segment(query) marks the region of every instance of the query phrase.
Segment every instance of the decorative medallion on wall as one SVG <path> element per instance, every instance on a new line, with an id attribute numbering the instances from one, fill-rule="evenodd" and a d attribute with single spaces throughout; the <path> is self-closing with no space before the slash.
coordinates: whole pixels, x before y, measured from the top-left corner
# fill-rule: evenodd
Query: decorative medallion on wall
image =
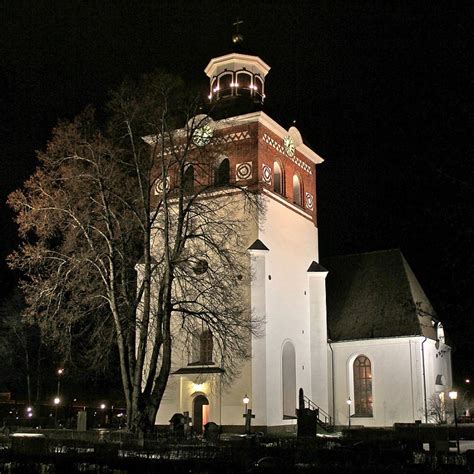
<path id="1" fill-rule="evenodd" d="M 284 146 L 286 154 L 290 157 L 293 157 L 295 153 L 295 148 L 296 148 L 292 137 L 289 135 L 285 137 L 284 138 Z"/>
<path id="2" fill-rule="evenodd" d="M 243 162 L 245 163 L 240 163 L 236 165 L 236 174 L 237 180 L 247 180 L 252 178 L 252 162 Z"/>
<path id="3" fill-rule="evenodd" d="M 269 185 L 273 184 L 272 183 L 272 172 L 270 166 L 264 164 L 263 166 L 262 164 L 262 174 L 263 182 Z"/>
<path id="4" fill-rule="evenodd" d="M 201 127 L 196 129 L 193 134 L 192 139 L 195 145 L 200 147 L 209 144 L 213 136 L 213 130 L 209 125 L 205 125 Z"/>
<path id="5" fill-rule="evenodd" d="M 158 179 L 156 182 L 155 187 L 155 195 L 161 194 L 163 191 L 163 181 L 162 179 Z M 166 179 L 166 190 L 169 191 L 170 187 L 170 179 L 168 176 Z"/>
<path id="6" fill-rule="evenodd" d="M 314 204 L 314 200 L 313 195 L 307 192 L 305 194 L 305 204 L 307 209 L 313 210 Z"/>

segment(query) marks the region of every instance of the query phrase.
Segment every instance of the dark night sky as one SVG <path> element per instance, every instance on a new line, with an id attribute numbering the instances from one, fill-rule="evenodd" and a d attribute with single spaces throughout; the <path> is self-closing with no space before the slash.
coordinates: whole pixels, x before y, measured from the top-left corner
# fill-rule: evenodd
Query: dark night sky
<path id="1" fill-rule="evenodd" d="M 109 91 L 125 77 L 163 68 L 205 86 L 208 82 L 203 70 L 211 57 L 230 52 L 231 25 L 238 14 L 242 19 L 246 46 L 272 66 L 266 82 L 268 113 L 287 128 L 294 119 L 304 138 L 326 161 L 319 166 L 318 195 L 320 254 L 327 255 L 400 247 L 445 323 L 456 347 L 455 370 L 459 376 L 468 375 L 474 361 L 473 278 L 474 267 L 472 254 L 474 185 L 469 123 L 470 13 L 468 2 L 346 1 L 277 2 L 141 1 L 0 1 L 0 222 L 2 231 L 0 286 L 5 293 L 15 281 L 5 268 L 4 259 L 16 243 L 15 232 L 5 201 L 7 194 L 17 188 L 36 166 L 35 149 L 43 148 L 58 118 L 71 118 L 88 104 L 102 105 Z"/>

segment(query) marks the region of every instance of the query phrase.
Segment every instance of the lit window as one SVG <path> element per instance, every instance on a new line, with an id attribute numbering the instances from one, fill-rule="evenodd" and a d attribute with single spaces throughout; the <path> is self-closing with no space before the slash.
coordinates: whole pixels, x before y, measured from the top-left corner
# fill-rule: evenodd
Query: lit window
<path id="1" fill-rule="evenodd" d="M 284 195 L 283 188 L 284 190 L 283 183 L 283 175 L 282 170 L 278 162 L 275 162 L 273 168 L 274 187 L 274 191 L 279 194 Z"/>
<path id="2" fill-rule="evenodd" d="M 301 207 L 302 203 L 302 196 L 301 185 L 299 177 L 295 174 L 293 177 L 293 202 Z"/>
<path id="3" fill-rule="evenodd" d="M 366 356 L 362 355 L 357 357 L 353 365 L 354 391 L 354 414 L 357 416 L 372 416 L 373 412 L 372 387 L 372 381 L 371 362 Z"/>

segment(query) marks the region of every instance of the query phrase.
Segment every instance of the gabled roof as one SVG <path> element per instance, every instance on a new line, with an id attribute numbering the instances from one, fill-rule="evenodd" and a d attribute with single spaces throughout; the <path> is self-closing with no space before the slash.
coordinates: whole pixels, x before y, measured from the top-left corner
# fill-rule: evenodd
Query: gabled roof
<path id="1" fill-rule="evenodd" d="M 326 280 L 327 292 L 328 330 L 330 339 L 336 341 L 418 335 L 436 339 L 436 331 L 433 325 L 434 311 L 400 250 L 396 249 L 360 254 L 351 255 L 322 259 L 329 272 Z M 420 305 L 424 312 L 420 315 L 416 305 Z"/>
<path id="2" fill-rule="evenodd" d="M 257 239 L 256 239 L 252 245 L 247 249 L 250 250 L 260 250 L 267 251 L 269 250 L 261 240 Z"/>
<path id="3" fill-rule="evenodd" d="M 315 261 L 313 261 L 310 265 L 307 271 L 308 272 L 321 273 L 327 272 L 327 269 L 322 266 L 322 265 Z"/>

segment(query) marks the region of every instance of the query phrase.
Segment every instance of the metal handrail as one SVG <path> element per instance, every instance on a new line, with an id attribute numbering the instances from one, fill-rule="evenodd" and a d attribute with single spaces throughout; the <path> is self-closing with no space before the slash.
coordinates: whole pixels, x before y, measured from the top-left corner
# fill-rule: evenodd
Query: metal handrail
<path id="1" fill-rule="evenodd" d="M 325 425 L 329 425 L 332 426 L 333 424 L 332 418 L 330 415 L 317 405 L 310 399 L 306 396 L 304 396 L 305 406 L 307 403 L 307 407 L 314 410 L 318 410 L 318 421 L 319 421 Z M 320 419 L 321 415 L 325 418 L 324 419 Z"/>

